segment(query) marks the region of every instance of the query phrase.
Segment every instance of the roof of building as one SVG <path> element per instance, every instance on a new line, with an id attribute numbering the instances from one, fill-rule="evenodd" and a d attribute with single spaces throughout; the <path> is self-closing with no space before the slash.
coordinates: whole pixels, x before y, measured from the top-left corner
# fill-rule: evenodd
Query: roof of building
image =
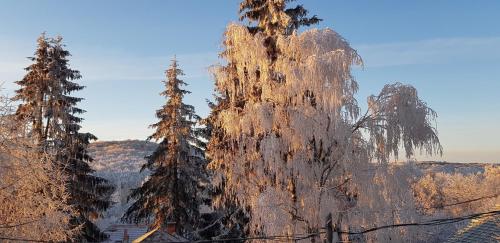
<path id="1" fill-rule="evenodd" d="M 472 220 L 468 226 L 463 229 L 458 231 L 455 235 L 450 238 L 447 242 L 477 242 L 488 243 L 493 242 L 495 243 L 500 242 L 500 216 L 496 215 L 484 218 Z"/>
<path id="2" fill-rule="evenodd" d="M 109 235 L 109 237 L 105 242 L 113 243 L 118 242 L 123 242 L 125 233 L 125 229 L 127 232 L 128 237 L 129 235 L 129 240 L 132 240 L 138 238 L 148 232 L 148 226 L 144 225 L 126 224 L 115 224 L 117 225 L 112 225 L 107 228 L 104 232 L 105 234 Z"/>
<path id="3" fill-rule="evenodd" d="M 170 234 L 166 231 L 164 230 L 160 230 L 160 227 L 156 227 L 156 228 L 148 232 L 132 241 L 133 243 L 148 242 L 189 242 L 187 239 L 180 236 L 176 234 Z"/>

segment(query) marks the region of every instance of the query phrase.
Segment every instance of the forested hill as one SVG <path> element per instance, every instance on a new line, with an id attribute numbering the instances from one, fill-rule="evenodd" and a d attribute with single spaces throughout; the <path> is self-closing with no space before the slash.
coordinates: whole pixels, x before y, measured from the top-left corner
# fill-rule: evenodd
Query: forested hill
<path id="1" fill-rule="evenodd" d="M 92 155 L 94 159 L 93 167 L 96 171 L 103 172 L 137 172 L 145 161 L 144 157 L 152 153 L 157 146 L 157 143 L 140 140 L 126 140 L 124 141 L 115 141 L 95 142 L 90 144 L 89 151 Z"/>
<path id="2" fill-rule="evenodd" d="M 109 210 L 105 212 L 104 218 L 98 221 L 98 225 L 102 228 L 106 228 L 110 224 L 118 222 L 123 213 L 130 204 L 127 201 L 127 197 L 131 189 L 138 187 L 142 182 L 149 175 L 149 171 L 140 172 L 140 168 L 145 162 L 145 156 L 150 155 L 157 147 L 157 143 L 139 140 L 127 140 L 125 141 L 117 141 L 95 142 L 90 144 L 89 150 L 94 159 L 92 166 L 96 171 L 96 174 L 109 180 L 116 185 L 117 189 L 113 195 L 113 201 L 117 203 Z"/>

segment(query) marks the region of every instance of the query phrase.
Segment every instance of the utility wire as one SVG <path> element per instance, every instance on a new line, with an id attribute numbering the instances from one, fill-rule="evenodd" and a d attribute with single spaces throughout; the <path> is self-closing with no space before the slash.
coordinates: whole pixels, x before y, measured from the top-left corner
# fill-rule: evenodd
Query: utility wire
<path id="1" fill-rule="evenodd" d="M 360 231 L 355 232 L 347 231 L 332 231 L 338 233 L 352 235 L 366 234 L 367 233 L 384 229 L 414 226 L 433 226 L 449 224 L 460 222 L 466 220 L 483 218 L 498 215 L 500 215 L 500 210 L 495 210 L 497 211 L 492 211 L 467 215 L 461 217 L 447 218 L 436 219 L 427 221 L 411 223 L 407 223 L 387 225 L 375 227 Z M 248 237 L 234 238 L 220 239 L 206 240 L 193 241 L 198 243 L 220 242 L 235 241 L 258 240 L 302 240 L 318 236 L 326 233 L 326 231 L 320 231 L 320 232 L 308 234 L 285 235 L 263 236 Z M 326 228 L 320 228 L 324 230 Z"/>
<path id="2" fill-rule="evenodd" d="M 208 240 L 201 240 L 195 241 L 193 242 L 199 243 L 218 242 L 235 241 L 256 240 L 298 240 L 305 239 L 317 236 L 327 232 L 319 232 L 315 233 L 302 234 L 288 235 L 280 235 L 264 236 L 266 235 L 260 236 L 247 237 L 235 238 L 216 239 Z"/>
<path id="3" fill-rule="evenodd" d="M 468 215 L 460 217 L 436 219 L 428 221 L 412 223 L 407 223 L 388 225 L 370 228 L 365 230 L 356 232 L 337 231 L 335 232 L 346 234 L 363 234 L 383 229 L 390 228 L 395 228 L 411 226 L 432 226 L 448 224 L 456 223 L 462 221 L 472 219 L 476 219 L 488 217 L 498 215 L 500 215 L 500 210 L 491 211 L 487 212 Z"/>
<path id="4" fill-rule="evenodd" d="M 433 226 L 456 223 L 466 220 L 483 218 L 498 215 L 500 215 L 500 210 L 492 211 L 467 215 L 459 217 L 449 218 L 436 219 L 427 221 L 411 223 L 407 223 L 387 225 L 375 227 L 360 231 L 355 232 L 349 231 L 332 231 L 338 233 L 352 235 L 366 234 L 367 233 L 384 229 L 393 228 L 405 227 L 412 226 Z M 302 240 L 310 238 L 319 236 L 326 233 L 326 231 L 319 231 L 321 232 L 304 234 L 286 235 L 260 236 L 248 237 L 235 238 L 217 239 L 207 240 L 189 241 L 185 241 L 185 243 L 192 242 L 200 243 L 219 242 L 235 241 L 258 240 Z M 0 240 L 22 241 L 27 242 L 49 242 L 49 241 L 29 239 L 8 237 L 4 237 L 0 236 Z M 324 229 L 324 227 L 320 229 Z"/>
<path id="5" fill-rule="evenodd" d="M 430 209 L 438 209 L 452 206 L 456 206 L 457 205 L 469 203 L 486 199 L 495 198 L 499 196 L 500 196 L 500 194 L 496 194 L 492 195 L 476 198 L 464 201 L 454 203 L 450 204 L 441 205 L 437 206 L 427 207 L 421 208 L 425 210 Z"/>
<path id="6" fill-rule="evenodd" d="M 41 218 L 29 221 L 16 224 L 10 224 L 10 225 L 8 224 L 0 225 L 0 229 L 5 228 L 13 228 L 29 224 L 36 222 L 40 220 L 40 219 Z"/>
<path id="7" fill-rule="evenodd" d="M 16 238 L 4 237 L 0 236 L 0 240 L 18 241 L 25 242 L 49 242 L 51 241 L 38 240 L 30 239 L 20 238 Z"/>
<path id="8" fill-rule="evenodd" d="M 441 209 L 458 205 L 470 203 L 487 199 L 499 197 L 500 193 L 499 194 L 495 194 L 487 196 L 480 197 L 463 201 L 456 202 L 454 203 L 441 205 L 426 207 L 417 207 L 416 209 L 418 210 Z M 369 213 L 387 213 L 400 212 L 409 211 L 412 209 L 380 209 L 376 210 L 347 210 L 341 211 L 345 213 L 348 212 Z"/>

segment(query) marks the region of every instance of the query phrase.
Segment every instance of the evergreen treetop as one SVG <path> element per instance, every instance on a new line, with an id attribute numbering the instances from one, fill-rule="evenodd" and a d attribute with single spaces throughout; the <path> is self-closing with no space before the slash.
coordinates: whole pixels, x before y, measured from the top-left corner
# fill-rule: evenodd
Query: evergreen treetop
<path id="1" fill-rule="evenodd" d="M 292 8 L 287 8 L 286 4 L 296 0 L 244 0 L 240 4 L 240 21 L 247 20 L 251 23 L 255 22 L 256 26 L 249 26 L 249 31 L 252 33 L 262 32 L 269 36 L 273 36 L 277 34 L 283 34 L 287 35 L 291 34 L 301 26 L 308 26 L 319 23 L 321 20 L 315 15 L 311 17 L 307 17 L 308 11 L 302 5 L 298 5 Z"/>
<path id="2" fill-rule="evenodd" d="M 24 69 L 28 72 L 27 73 L 22 80 L 14 82 L 21 87 L 16 91 L 16 94 L 13 99 L 15 101 L 22 101 L 16 112 L 16 118 L 19 120 L 28 120 L 32 122 L 31 133 L 39 145 L 43 139 L 43 119 L 44 107 L 46 107 L 46 93 L 48 93 L 48 70 L 49 56 L 48 52 L 49 46 L 49 41 L 43 32 L 37 40 L 37 49 L 34 54 L 34 57 L 28 58 L 34 63 Z"/>

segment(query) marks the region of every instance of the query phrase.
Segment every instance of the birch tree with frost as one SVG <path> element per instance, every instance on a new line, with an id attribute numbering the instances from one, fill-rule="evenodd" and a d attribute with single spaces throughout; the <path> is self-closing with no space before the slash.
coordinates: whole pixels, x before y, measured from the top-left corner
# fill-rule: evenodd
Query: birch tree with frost
<path id="1" fill-rule="evenodd" d="M 40 154 L 35 143 L 31 140 L 24 138 L 28 126 L 27 122 L 14 119 L 14 110 L 9 99 L 4 96 L 0 96 L 0 229 L 0 241 L 10 242 L 8 239 L 15 239 L 64 242 L 73 240 L 80 232 L 80 227 L 69 227 L 69 222 L 72 217 L 77 215 L 75 208 L 69 204 L 69 193 L 65 186 L 66 177 L 60 169 L 49 162 L 55 155 L 47 153 Z"/>
<path id="2" fill-rule="evenodd" d="M 331 29 L 313 29 L 298 33 L 296 27 L 291 32 L 283 28 L 277 31 L 268 29 L 277 26 L 291 26 L 293 18 L 285 12 L 287 0 L 270 1 L 247 1 L 243 2 L 262 2 L 271 9 L 264 18 L 253 18 L 248 20 L 258 23 L 260 30 L 238 24 L 231 24 L 226 28 L 222 57 L 227 64 L 214 67 L 214 72 L 217 100 L 210 119 L 213 129 L 207 153 L 211 161 L 209 165 L 215 172 L 214 183 L 224 192 L 214 200 L 219 205 L 236 202 L 251 220 L 247 225 L 247 233 L 251 235 L 294 235 L 319 232 L 325 223 L 325 217 L 331 213 L 338 230 L 348 231 L 349 227 L 345 223 L 345 212 L 356 205 L 358 196 L 362 191 L 353 181 L 356 171 L 373 163 L 386 163 L 391 155 L 397 156 L 401 145 L 407 157 L 411 157 L 416 150 L 428 153 L 441 153 L 441 147 L 433 124 L 436 114 L 418 96 L 414 87 L 398 83 L 386 85 L 379 95 L 368 97 L 368 112 L 360 116 L 360 108 L 354 96 L 358 89 L 358 84 L 351 73 L 351 65 L 362 65 L 362 59 L 343 37 Z M 279 22 L 269 25 L 264 23 L 270 19 Z"/>

